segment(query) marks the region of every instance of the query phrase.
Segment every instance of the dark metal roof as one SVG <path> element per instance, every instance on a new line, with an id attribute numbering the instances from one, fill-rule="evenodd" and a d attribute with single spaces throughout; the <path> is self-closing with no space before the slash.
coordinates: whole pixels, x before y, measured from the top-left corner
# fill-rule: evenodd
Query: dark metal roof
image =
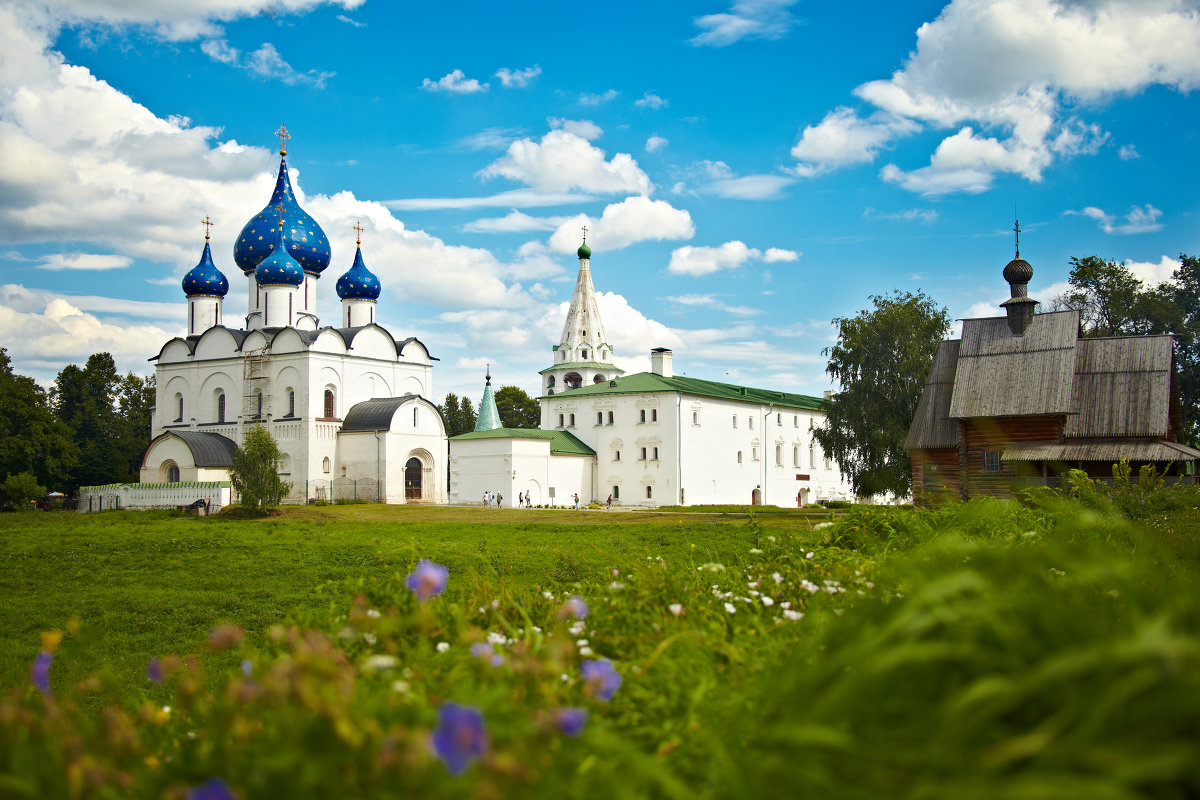
<path id="1" fill-rule="evenodd" d="M 1173 350 L 1172 336 L 1140 336 L 1085 339 L 1077 342 L 1071 414 L 1063 431 L 1067 438 L 1121 437 L 1164 437 L 1170 434 L 1169 415 Z"/>
<path id="2" fill-rule="evenodd" d="M 1072 389 L 1080 315 L 1074 310 L 1036 315 L 1021 337 L 1013 335 L 1005 317 L 963 320 L 963 333 L 949 414 L 953 418 L 1053 415 L 1070 413 Z"/>
<path id="3" fill-rule="evenodd" d="M 949 412 L 960 348 L 961 340 L 948 340 L 940 343 L 924 389 L 920 398 L 909 433 L 904 446 L 906 450 L 919 449 L 951 448 L 957 446 L 958 433 L 956 420 L 949 418 Z"/>
<path id="4" fill-rule="evenodd" d="M 399 407 L 413 400 L 432 405 L 419 395 L 410 393 L 400 397 L 384 398 L 376 398 L 358 403 L 350 408 L 341 427 L 341 432 L 385 430 L 391 428 L 392 418 Z"/>
<path id="5" fill-rule="evenodd" d="M 237 446 L 232 440 L 220 434 L 187 430 L 173 430 L 162 433 L 152 441 L 147 449 L 147 453 L 157 442 L 169 437 L 175 437 L 183 441 L 191 453 L 194 465 L 198 467 L 212 467 L 227 468 L 232 466 Z"/>

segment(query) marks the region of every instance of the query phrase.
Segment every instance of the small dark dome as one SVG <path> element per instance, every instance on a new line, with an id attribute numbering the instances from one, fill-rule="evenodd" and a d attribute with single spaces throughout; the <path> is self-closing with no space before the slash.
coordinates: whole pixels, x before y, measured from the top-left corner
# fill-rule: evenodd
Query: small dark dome
<path id="1" fill-rule="evenodd" d="M 1003 276 L 1006 281 L 1011 284 L 1027 284 L 1031 279 L 1033 275 L 1033 267 L 1026 261 L 1018 257 L 1008 263 L 1003 271 Z"/>
<path id="2" fill-rule="evenodd" d="M 591 251 L 590 246 L 589 248 L 585 241 L 577 250 L 577 254 L 580 259 L 590 259 Z"/>
<path id="3" fill-rule="evenodd" d="M 223 297 L 227 294 L 229 286 L 227 277 L 213 264 L 209 243 L 206 237 L 205 245 L 199 263 L 185 275 L 182 284 L 183 290 L 187 296 L 210 296 Z"/>

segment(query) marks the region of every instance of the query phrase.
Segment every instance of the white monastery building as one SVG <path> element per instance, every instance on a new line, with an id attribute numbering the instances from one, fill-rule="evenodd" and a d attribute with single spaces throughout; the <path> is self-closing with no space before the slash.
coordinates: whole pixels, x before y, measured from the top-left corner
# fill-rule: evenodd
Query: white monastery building
<path id="1" fill-rule="evenodd" d="M 355 498 L 391 502 L 447 502 L 447 448 L 444 421 L 433 401 L 432 358 L 424 344 L 414 338 L 399 339 L 375 322 L 375 304 L 382 287 L 363 261 L 360 238 L 352 266 L 336 281 L 342 314 L 337 327 L 321 327 L 315 311 L 319 279 L 330 263 L 330 244 L 317 222 L 298 206 L 290 185 L 284 147 L 271 203 L 246 223 L 234 247 L 234 259 L 246 279 L 247 311 L 231 328 L 223 305 L 230 283 L 213 263 L 207 236 L 200 262 L 182 280 L 188 303 L 188 334 L 165 343 L 156 358 L 156 402 L 151 442 L 143 458 L 140 477 L 142 484 L 228 480 L 234 451 L 250 426 L 265 426 L 282 450 L 281 476 L 291 484 L 290 502 L 305 502 L 306 498 Z"/>
<path id="2" fill-rule="evenodd" d="M 167 341 L 156 356 L 156 408 L 138 485 L 142 505 L 177 504 L 186 485 L 211 489 L 228 480 L 234 454 L 251 426 L 264 426 L 282 450 L 281 477 L 292 485 L 288 502 L 358 498 L 393 503 L 478 503 L 486 490 L 504 495 L 506 506 L 527 495 L 533 506 L 613 501 L 620 505 L 767 504 L 789 506 L 846 497 L 846 483 L 812 439 L 812 429 L 823 420 L 822 399 L 677 376 L 673 374 L 671 350 L 653 350 L 651 372 L 626 375 L 614 362 L 596 300 L 586 239 L 579 249 L 579 273 L 560 342 L 552 347 L 553 363 L 541 372 L 540 430 L 503 428 L 488 377 L 475 431 L 447 440 L 444 420 L 433 401 L 433 356 L 416 338 L 398 338 L 374 320 L 381 284 L 362 259 L 361 235 L 351 267 L 335 282 L 342 309 L 337 325 L 322 327 L 315 312 L 319 281 L 331 261 L 329 241 L 317 222 L 296 204 L 283 145 L 271 202 L 245 224 L 234 246 L 234 261 L 245 277 L 247 312 L 231 325 L 224 305 L 230 282 L 213 262 L 207 235 L 199 262 L 182 280 L 187 302 L 187 336 Z M 117 487 L 89 487 L 88 508 L 116 505 Z"/>
<path id="3" fill-rule="evenodd" d="M 651 372 L 626 375 L 612 361 L 613 350 L 606 340 L 590 273 L 591 250 L 585 242 L 578 250 L 580 270 L 561 339 L 552 349 L 555 363 L 542 371 L 541 430 L 502 428 L 489 385 L 485 389 L 476 431 L 451 438 L 450 502 L 474 502 L 489 490 L 513 499 L 528 492 L 531 504 L 573 505 L 576 493 L 582 501 L 631 505 L 763 504 L 793 506 L 847 497 L 848 487 L 834 463 L 823 455 L 811 432 L 823 422 L 822 399 L 673 375 L 672 351 L 660 347 L 651 352 Z"/>

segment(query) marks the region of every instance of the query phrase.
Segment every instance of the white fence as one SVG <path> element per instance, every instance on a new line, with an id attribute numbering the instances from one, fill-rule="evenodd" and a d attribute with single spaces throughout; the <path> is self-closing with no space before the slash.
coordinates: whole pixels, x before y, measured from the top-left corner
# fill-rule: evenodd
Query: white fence
<path id="1" fill-rule="evenodd" d="M 191 505 L 199 500 L 207 500 L 209 513 L 214 513 L 231 503 L 231 488 L 229 482 L 176 482 L 172 483 L 130 483 L 80 487 L 77 511 L 84 513 L 123 508 L 136 510 L 158 508 L 172 508 Z"/>

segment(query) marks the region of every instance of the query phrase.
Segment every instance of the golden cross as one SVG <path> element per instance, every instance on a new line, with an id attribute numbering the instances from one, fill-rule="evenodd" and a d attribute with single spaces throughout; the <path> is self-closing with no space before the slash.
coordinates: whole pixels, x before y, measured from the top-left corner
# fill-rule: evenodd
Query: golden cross
<path id="1" fill-rule="evenodd" d="M 207 242 L 209 239 L 210 229 L 213 224 L 208 215 L 207 214 L 202 223 L 206 228 L 206 233 L 205 237 Z"/>
<path id="2" fill-rule="evenodd" d="M 275 206 L 279 216 L 279 228 L 282 232 L 284 225 L 284 206 L 282 201 Z"/>
<path id="3" fill-rule="evenodd" d="M 275 135 L 281 138 L 280 150 L 281 154 L 286 154 L 286 141 L 291 138 L 291 137 L 286 128 L 286 124 L 281 124 L 280 128 L 275 133 Z"/>
<path id="4" fill-rule="evenodd" d="M 363 228 L 357 219 L 356 222 L 352 227 L 356 230 L 356 244 L 361 246 L 361 233 Z"/>

